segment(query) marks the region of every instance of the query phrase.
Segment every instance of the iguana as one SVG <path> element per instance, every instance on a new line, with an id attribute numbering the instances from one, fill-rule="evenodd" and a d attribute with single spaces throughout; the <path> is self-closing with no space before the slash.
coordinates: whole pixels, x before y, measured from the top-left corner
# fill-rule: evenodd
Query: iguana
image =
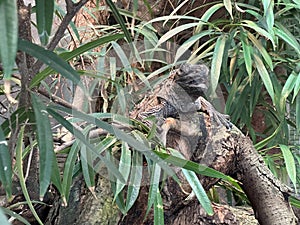
<path id="1" fill-rule="evenodd" d="M 229 117 L 217 111 L 204 97 L 208 89 L 209 81 L 208 83 L 209 71 L 208 67 L 203 64 L 198 64 L 194 65 L 188 64 L 183 64 L 180 68 L 172 71 L 167 79 L 159 85 L 137 105 L 135 110 L 131 113 L 131 117 L 139 120 L 151 126 L 152 122 L 147 120 L 148 117 L 153 116 L 156 118 L 156 123 L 160 136 L 163 140 L 161 141 L 165 144 L 166 133 L 171 129 L 174 124 L 164 124 L 166 118 L 175 118 L 181 121 L 188 121 L 195 120 L 196 113 L 200 111 L 206 113 L 208 116 L 210 123 L 216 122 L 218 126 L 224 126 L 228 129 L 230 129 L 232 125 L 228 119 Z"/>

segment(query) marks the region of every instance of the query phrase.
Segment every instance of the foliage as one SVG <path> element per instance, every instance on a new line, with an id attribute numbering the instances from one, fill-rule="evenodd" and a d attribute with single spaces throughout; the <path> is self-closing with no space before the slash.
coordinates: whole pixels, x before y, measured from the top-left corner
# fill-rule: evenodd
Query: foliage
<path id="1" fill-rule="evenodd" d="M 142 179 L 142 173 L 145 161 L 151 178 L 148 205 L 148 211 L 154 206 L 155 223 L 163 224 L 159 178 L 166 173 L 179 182 L 168 163 L 181 167 L 201 204 L 208 213 L 212 213 L 210 202 L 199 181 L 195 179 L 196 173 L 224 179 L 232 189 L 240 190 L 234 180 L 216 171 L 183 159 L 178 155 L 169 156 L 153 135 L 154 128 L 149 129 L 139 122 L 124 117 L 124 113 L 130 111 L 131 94 L 134 89 L 127 82 L 139 79 L 145 86 L 136 96 L 160 82 L 169 75 L 170 69 L 184 61 L 195 63 L 201 60 L 211 67 L 211 86 L 209 96 L 213 102 L 217 100 L 217 89 L 220 85 L 226 97 L 225 112 L 231 116 L 232 122 L 250 135 L 272 171 L 283 179 L 287 173 L 296 189 L 300 183 L 299 170 L 300 158 L 298 145 L 289 142 L 289 130 L 291 126 L 300 132 L 300 77 L 299 44 L 300 32 L 298 28 L 300 11 L 299 2 L 290 0 L 276 1 L 265 0 L 261 1 L 237 2 L 226 0 L 199 6 L 193 5 L 195 1 L 185 1 L 176 7 L 169 16 L 161 16 L 145 22 L 136 15 L 136 8 L 121 11 L 111 0 L 106 1 L 110 12 L 116 18 L 117 24 L 94 27 L 101 36 L 80 45 L 72 50 L 47 48 L 53 22 L 53 15 L 57 14 L 61 19 L 65 16 L 54 1 L 39 1 L 36 6 L 37 20 L 37 29 L 40 36 L 40 43 L 32 43 L 18 38 L 16 30 L 17 18 L 11 19 L 11 15 L 16 15 L 15 1 L 2 1 L 0 5 L 1 17 L 0 27 L 7 28 L 1 32 L 1 40 L 8 40 L 0 45 L 3 72 L 3 79 L 12 79 L 11 70 L 17 48 L 43 62 L 48 67 L 35 74 L 29 85 L 32 105 L 28 108 L 16 108 L 0 126 L 0 179 L 10 199 L 12 194 L 12 181 L 13 171 L 17 171 L 18 177 L 29 207 L 34 211 L 25 184 L 22 166 L 22 161 L 37 144 L 41 160 L 39 165 L 40 197 L 44 196 L 50 184 L 54 184 L 66 205 L 68 203 L 70 188 L 75 175 L 81 172 L 88 187 L 92 192 L 95 185 L 95 174 L 103 164 L 108 170 L 116 203 L 125 215 L 137 199 Z M 93 112 L 86 113 L 54 104 L 51 99 L 46 100 L 37 94 L 36 90 L 43 86 L 51 90 L 45 81 L 58 73 L 75 86 L 79 86 L 85 91 L 87 100 L 96 89 L 98 83 L 104 82 L 107 91 L 99 113 Z M 75 142 L 64 150 L 68 154 L 61 176 L 57 158 L 61 154 L 56 152 L 52 138 L 56 135 L 52 128 L 53 119 L 57 124 L 66 128 L 75 138 Z M 93 73 L 76 70 L 72 66 L 80 57 L 93 57 L 98 56 L 97 72 Z M 14 137 L 16 131 L 18 139 L 15 147 L 17 165 L 13 165 L 6 140 Z M 257 132 L 252 124 L 257 111 L 263 112 L 265 125 L 263 132 Z M 200 19 L 191 14 L 179 15 L 182 7 L 191 7 L 193 11 L 207 7 L 206 11 Z M 34 141 L 29 145 L 25 144 L 24 128 L 31 125 Z M 106 131 L 104 136 L 90 139 L 89 135 L 97 127 Z M 93 77 L 89 91 L 81 82 L 82 77 Z M 170 42 L 179 44 L 172 55 L 166 47 Z M 157 24 L 168 27 L 169 31 L 161 34 L 155 28 Z M 296 107 L 296 116 L 294 120 L 288 116 L 289 107 Z M 81 29 L 70 22 L 73 32 L 79 35 Z M 112 123 L 132 128 L 128 131 L 116 128 Z M 225 15 L 221 18 L 214 18 L 215 13 L 222 9 Z M 117 53 L 117 57 L 121 64 L 110 57 L 111 52 Z M 127 43 L 129 51 L 125 51 L 121 43 Z M 187 39 L 181 36 L 185 32 L 191 33 Z M 184 56 L 187 51 L 192 51 L 187 60 Z M 268 150 L 280 150 L 272 154 L 268 154 Z M 155 150 L 151 148 L 153 142 L 158 145 Z M 98 52 L 91 51 L 98 47 L 102 49 Z M 156 62 L 160 65 L 159 69 L 155 69 Z M 171 55 L 171 62 L 166 59 Z M 285 165 L 278 164 L 283 160 Z M 38 215 L 34 214 L 39 222 Z"/>

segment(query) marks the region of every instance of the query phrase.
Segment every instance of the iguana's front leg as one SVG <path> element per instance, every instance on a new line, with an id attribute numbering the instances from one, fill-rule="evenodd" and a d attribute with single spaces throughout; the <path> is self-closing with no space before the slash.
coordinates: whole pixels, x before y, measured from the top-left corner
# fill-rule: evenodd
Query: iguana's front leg
<path id="1" fill-rule="evenodd" d="M 201 95 L 195 102 L 195 108 L 196 106 L 197 110 L 207 112 L 212 122 L 213 119 L 217 124 L 219 128 L 222 125 L 226 127 L 229 131 L 232 127 L 232 123 L 229 120 L 229 116 L 225 114 L 223 114 L 217 111 L 210 102 L 209 102 L 204 98 Z"/>

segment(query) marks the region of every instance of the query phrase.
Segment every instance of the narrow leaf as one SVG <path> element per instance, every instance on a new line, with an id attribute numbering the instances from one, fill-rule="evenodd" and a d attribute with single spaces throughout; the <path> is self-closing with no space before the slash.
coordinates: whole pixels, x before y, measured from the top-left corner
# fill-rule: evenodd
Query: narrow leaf
<path id="1" fill-rule="evenodd" d="M 119 12 L 119 11 L 116 7 L 112 0 L 106 0 L 107 5 L 108 5 L 112 12 L 116 20 L 119 24 L 125 35 L 125 39 L 126 38 L 128 43 L 131 43 L 132 41 L 132 39 L 130 33 L 127 28 L 123 18 Z"/>
<path id="2" fill-rule="evenodd" d="M 39 170 L 40 192 L 40 197 L 43 197 L 47 190 L 50 183 L 54 156 L 53 142 L 52 133 L 51 127 L 47 111 L 45 106 L 38 97 L 33 94 L 31 95 L 32 103 L 36 120 L 36 126 L 37 130 L 36 131 L 38 139 L 39 153 L 39 163 L 40 161 Z"/>
<path id="3" fill-rule="evenodd" d="M 100 154 L 98 152 L 96 148 L 86 139 L 81 131 L 76 128 L 68 121 L 64 118 L 58 113 L 52 109 L 51 108 L 47 108 L 48 113 L 52 115 L 55 119 L 56 120 L 69 131 L 86 146 L 99 158 L 104 162 L 106 166 L 110 171 L 112 173 L 119 179 L 123 181 L 125 181 L 124 180 L 121 174 L 118 170 L 113 164 Z"/>
<path id="4" fill-rule="evenodd" d="M 208 214 L 209 215 L 213 215 L 214 213 L 211 203 L 204 189 L 195 173 L 195 172 L 190 171 L 188 170 L 182 169 L 183 173 L 185 176 L 197 198 L 200 203 L 204 209 Z"/>
<path id="5" fill-rule="evenodd" d="M 269 67 L 270 67 L 271 71 L 273 71 L 273 64 L 272 60 L 270 56 L 266 50 L 263 46 L 261 42 L 252 34 L 249 32 L 247 32 L 247 37 L 248 35 L 249 40 L 253 41 L 252 42 L 258 50 L 259 52 L 262 56 Z"/>
<path id="6" fill-rule="evenodd" d="M 64 166 L 63 178 L 62 187 L 62 195 L 64 203 L 65 207 L 66 206 L 69 199 L 70 191 L 72 183 L 74 166 L 75 166 L 76 160 L 78 156 L 79 149 L 78 144 L 79 146 L 79 141 L 75 141 L 70 150 Z"/>
<path id="7" fill-rule="evenodd" d="M 273 102 L 274 102 L 274 91 L 272 82 L 270 78 L 270 76 L 263 63 L 260 57 L 255 53 L 253 55 L 255 64 L 259 74 L 260 74 L 260 78 L 261 77 L 265 87 L 269 94 Z"/>
<path id="8" fill-rule="evenodd" d="M 39 46 L 28 41 L 23 40 L 19 39 L 18 47 L 19 49 L 20 50 L 25 52 L 40 60 L 52 68 L 63 76 L 72 81 L 76 84 L 83 86 L 80 81 L 80 78 L 77 72 L 65 61 L 53 52 L 45 49 Z"/>
<path id="9" fill-rule="evenodd" d="M 231 19 L 233 19 L 232 10 L 232 4 L 231 0 L 223 0 L 224 4 L 224 5 L 226 9 L 230 15 Z"/>
<path id="10" fill-rule="evenodd" d="M 154 225 L 164 225 L 164 218 L 163 203 L 161 195 L 158 188 L 156 190 L 157 194 L 156 192 L 156 197 L 154 205 Z"/>
<path id="11" fill-rule="evenodd" d="M 12 196 L 12 167 L 11 162 L 12 160 L 9 151 L 8 147 L 8 143 L 0 126 L 0 178 L 2 185 L 4 188 L 6 192 L 8 198 L 9 200 Z"/>
<path id="12" fill-rule="evenodd" d="M 300 45 L 296 38 L 290 31 L 280 24 L 281 25 L 277 24 L 277 25 L 279 28 L 274 27 L 275 34 L 289 45 L 297 52 L 298 56 L 300 55 Z"/>
<path id="13" fill-rule="evenodd" d="M 156 46 L 156 48 L 167 41 L 171 38 L 175 36 L 177 34 L 185 30 L 187 30 L 193 27 L 195 27 L 200 23 L 189 23 L 187 24 L 181 25 L 171 30 L 170 30 L 161 37 L 158 42 Z"/>
<path id="14" fill-rule="evenodd" d="M 11 225 L 8 221 L 4 213 L 3 212 L 2 208 L 0 208 L 0 220 L 2 225 Z"/>
<path id="15" fill-rule="evenodd" d="M 253 50 L 251 46 L 249 45 L 249 41 L 245 32 L 241 32 L 241 39 L 243 50 L 244 59 L 247 72 L 250 78 L 250 81 L 252 78 L 252 60 L 251 55 Z"/>
<path id="16" fill-rule="evenodd" d="M 153 204 L 157 204 L 155 202 L 158 196 L 159 192 L 159 186 L 161 174 L 161 168 L 158 164 L 154 163 L 152 166 L 151 173 L 150 188 L 148 197 L 147 212 L 146 214 L 148 214 Z"/>
<path id="17" fill-rule="evenodd" d="M 279 144 L 280 148 L 283 154 L 284 160 L 286 166 L 287 172 L 294 186 L 295 190 L 297 190 L 296 184 L 297 184 L 296 167 L 295 161 L 293 155 L 288 146 Z"/>
<path id="18" fill-rule="evenodd" d="M 273 36 L 265 30 L 257 25 L 257 24 L 252 21 L 248 20 L 243 20 L 244 24 L 242 24 L 246 27 L 248 27 L 254 30 L 261 35 L 265 37 L 272 42 L 273 46 L 274 49 L 276 46 L 276 44 L 275 44 Z"/>
<path id="19" fill-rule="evenodd" d="M 37 212 L 36 212 L 31 200 L 25 183 L 25 180 L 23 172 L 23 164 L 22 157 L 23 147 L 22 149 L 23 144 L 24 132 L 25 127 L 24 126 L 20 128 L 19 136 L 17 141 L 16 152 L 16 166 L 22 192 L 34 217 L 40 225 L 44 225 L 43 224 L 38 215 Z"/>
<path id="20" fill-rule="evenodd" d="M 226 40 L 226 36 L 222 35 L 217 40 L 213 55 L 211 67 L 211 90 L 213 95 L 215 95 L 215 91 L 216 91 L 220 75 L 221 68 L 224 51 Z"/>
<path id="21" fill-rule="evenodd" d="M 125 182 L 125 183 L 117 179 L 116 186 L 115 196 L 116 196 L 122 191 L 126 184 L 131 170 L 131 152 L 127 143 L 122 141 L 121 154 L 119 166 L 119 170 L 124 178 Z"/>
<path id="22" fill-rule="evenodd" d="M 136 200 L 138 196 L 141 184 L 142 177 L 143 163 L 143 159 L 142 154 L 136 151 L 135 151 L 133 156 L 133 160 L 131 174 L 128 188 L 127 192 L 126 209 L 127 212 L 132 207 Z"/>
<path id="23" fill-rule="evenodd" d="M 59 57 L 66 61 L 68 61 L 92 49 L 102 45 L 110 42 L 111 41 L 120 39 L 124 37 L 124 34 L 114 34 L 116 35 L 111 35 L 102 37 L 98 39 L 87 43 L 73 50 L 73 51 L 60 54 Z M 48 67 L 43 71 L 39 73 L 32 79 L 31 83 L 30 88 L 37 86 L 42 80 L 55 71 L 56 70 L 52 67 Z"/>
<path id="24" fill-rule="evenodd" d="M 53 19 L 54 7 L 54 0 L 37 0 L 36 3 L 36 8 L 37 24 L 38 32 L 42 45 L 46 45 L 48 42 L 49 37 L 51 33 L 52 23 Z"/>
<path id="25" fill-rule="evenodd" d="M 11 73 L 14 66 L 17 49 L 18 37 L 18 24 L 17 9 L 16 0 L 1 0 L 0 3 L 0 58 L 4 71 L 4 78 L 7 79 L 11 78 Z"/>
<path id="26" fill-rule="evenodd" d="M 299 134 L 300 132 L 300 94 L 298 94 L 296 98 L 296 127 Z"/>

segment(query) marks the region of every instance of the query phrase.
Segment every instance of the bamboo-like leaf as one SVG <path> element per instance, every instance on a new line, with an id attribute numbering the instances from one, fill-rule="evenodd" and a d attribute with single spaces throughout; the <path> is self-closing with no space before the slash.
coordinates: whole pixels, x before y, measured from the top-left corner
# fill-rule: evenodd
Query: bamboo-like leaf
<path id="1" fill-rule="evenodd" d="M 77 72 L 66 62 L 53 52 L 45 49 L 39 46 L 28 41 L 23 40 L 19 39 L 19 43 L 18 46 L 19 50 L 23 51 L 34 57 L 35 57 L 43 62 L 52 68 L 63 76 L 72 81 L 76 84 L 83 86 L 80 81 L 80 78 Z"/>
<path id="2" fill-rule="evenodd" d="M 274 91 L 272 82 L 270 78 L 270 76 L 263 63 L 260 57 L 255 53 L 253 53 L 254 61 L 259 74 L 263 82 L 265 87 L 269 94 L 273 102 L 274 102 Z"/>
<path id="3" fill-rule="evenodd" d="M 296 98 L 296 127 L 299 134 L 300 132 L 300 94 L 298 94 Z"/>
<path id="4" fill-rule="evenodd" d="M 16 126 L 22 123 L 28 119 L 29 119 L 30 123 L 34 121 L 34 116 L 32 112 L 33 111 L 26 111 L 23 107 L 16 110 L 16 111 L 12 113 L 10 117 L 1 124 L 1 128 L 5 137 L 6 136 L 11 132 L 11 128 L 15 130 Z"/>
<path id="5" fill-rule="evenodd" d="M 68 121 L 64 118 L 58 113 L 54 110 L 48 107 L 47 110 L 47 112 L 53 116 L 55 120 L 56 120 L 69 131 L 86 146 L 99 158 L 104 162 L 106 166 L 110 171 L 112 173 L 119 179 L 123 181 L 124 183 L 124 180 L 121 174 L 118 170 L 113 164 L 100 154 L 98 152 L 95 148 L 84 136 L 81 131 L 80 131 L 76 128 Z"/>
<path id="6" fill-rule="evenodd" d="M 22 192 L 34 217 L 40 225 L 44 225 L 43 224 L 38 215 L 32 203 L 26 186 L 23 171 L 23 164 L 22 157 L 23 147 L 22 149 L 24 135 L 24 131 L 25 127 L 23 125 L 20 130 L 17 142 L 16 151 L 16 166 Z"/>
<path id="7" fill-rule="evenodd" d="M 37 0 L 36 3 L 36 10 L 37 24 L 38 32 L 42 45 L 46 45 L 48 42 L 49 37 L 51 33 L 53 17 L 54 9 L 54 0 Z"/>
<path id="8" fill-rule="evenodd" d="M 92 166 L 93 164 L 92 156 L 90 151 L 88 150 L 86 145 L 82 143 L 80 146 L 81 165 L 83 176 L 86 184 L 89 189 L 89 190 L 93 190 L 95 186 L 95 173 Z"/>
<path id="9" fill-rule="evenodd" d="M 36 126 L 37 130 L 36 130 L 39 149 L 39 163 L 40 161 L 39 170 L 40 196 L 42 198 L 46 192 L 50 183 L 51 178 L 54 155 L 52 132 L 50 123 L 47 111 L 46 112 L 46 107 L 41 101 L 38 97 L 33 94 L 31 95 L 32 103 L 36 120 Z"/>
<path id="10" fill-rule="evenodd" d="M 11 225 L 8 221 L 4 213 L 3 214 L 3 209 L 1 206 L 0 211 L 0 220 L 2 225 Z M 28 222 L 27 224 L 29 224 Z"/>
<path id="11" fill-rule="evenodd" d="M 232 4 L 231 0 L 223 0 L 224 5 L 226 9 L 230 15 L 231 19 L 233 19 L 232 10 Z"/>
<path id="12" fill-rule="evenodd" d="M 292 47 L 297 53 L 299 57 L 300 54 L 300 45 L 296 38 L 287 28 L 282 25 L 278 23 L 277 22 L 277 27 L 274 27 L 275 34 L 284 41 Z"/>
<path id="13" fill-rule="evenodd" d="M 164 225 L 164 218 L 163 203 L 161 195 L 158 188 L 157 187 L 156 192 L 157 190 L 156 197 L 154 205 L 154 225 Z"/>
<path id="14" fill-rule="evenodd" d="M 0 126 L 0 178 L 2 185 L 4 188 L 6 192 L 8 198 L 9 200 L 12 196 L 12 167 L 11 162 L 12 160 L 9 151 L 8 147 L 8 143 Z"/>
<path id="15" fill-rule="evenodd" d="M 188 170 L 182 169 L 183 173 L 185 176 L 197 198 L 201 205 L 208 214 L 209 215 L 213 215 L 214 213 L 213 209 L 212 208 L 211 203 L 207 195 L 198 178 L 194 172 Z"/>
<path id="16" fill-rule="evenodd" d="M 294 89 L 293 97 L 292 101 L 293 103 L 295 99 L 298 95 L 300 90 L 300 71 L 297 76 L 296 83 Z"/>
<path id="17" fill-rule="evenodd" d="M 152 166 L 151 171 L 150 189 L 149 191 L 148 198 L 147 210 L 146 215 L 148 214 L 153 204 L 155 204 L 155 201 L 159 196 L 156 195 L 160 194 L 159 191 L 159 185 L 161 174 L 161 168 L 158 164 L 154 163 Z"/>
<path id="18" fill-rule="evenodd" d="M 220 172 L 206 166 L 187 160 L 174 156 L 164 153 L 156 151 L 152 151 L 156 154 L 166 162 L 178 167 L 186 169 L 194 172 L 201 175 L 206 176 L 223 179 L 226 180 L 230 182 L 234 182 L 234 180 L 228 176 L 227 176 Z"/>
<path id="19" fill-rule="evenodd" d="M 69 199 L 70 191 L 72 183 L 74 166 L 75 166 L 76 160 L 78 156 L 79 149 L 78 144 L 79 146 L 79 141 L 75 141 L 70 150 L 64 166 L 63 178 L 62 185 L 62 196 L 65 207 L 66 206 Z"/>
<path id="20" fill-rule="evenodd" d="M 92 151 L 90 151 L 84 143 L 80 143 L 80 151 L 81 167 L 84 179 L 86 184 L 90 191 L 91 190 L 93 192 L 95 185 L 95 173 L 93 163 L 95 157 L 93 157 Z M 88 125 L 83 131 L 83 133 L 86 139 L 88 139 L 88 136 L 89 132 L 92 127 L 92 125 Z"/>
<path id="21" fill-rule="evenodd" d="M 264 16 L 266 21 L 268 32 L 271 33 L 273 32 L 274 20 L 274 14 L 273 10 L 274 6 L 274 1 L 272 0 L 263 0 L 262 3 L 263 3 L 264 11 Z"/>
<path id="22" fill-rule="evenodd" d="M 249 32 L 247 32 L 247 37 L 248 35 L 249 40 L 251 40 L 254 45 L 255 45 L 259 52 L 262 56 L 269 67 L 270 67 L 271 71 L 273 71 L 273 64 L 272 60 L 270 56 L 266 50 L 262 45 L 260 41 L 252 34 Z"/>
<path id="23" fill-rule="evenodd" d="M 284 160 L 286 166 L 287 172 L 294 186 L 295 190 L 297 190 L 297 185 L 296 187 L 297 182 L 296 167 L 295 161 L 292 153 L 289 147 L 285 145 L 281 145 L 280 143 L 280 148 L 283 154 Z"/>
<path id="24" fill-rule="evenodd" d="M 102 45 L 110 42 L 116 40 L 120 39 L 124 37 L 124 34 L 114 34 L 116 35 L 105 36 L 98 39 L 85 44 L 81 46 L 70 52 L 63 53 L 59 55 L 59 57 L 66 61 L 68 61 L 84 53 L 85 52 Z M 32 80 L 30 85 L 30 89 L 38 85 L 42 80 L 55 71 L 55 69 L 51 67 L 48 67 L 43 71 L 37 74 Z"/>
<path id="25" fill-rule="evenodd" d="M 159 46 L 163 43 L 167 41 L 171 38 L 175 36 L 177 34 L 185 30 L 187 30 L 193 27 L 195 27 L 200 23 L 186 23 L 188 24 L 181 25 L 169 31 L 162 36 L 159 40 L 156 46 L 156 48 Z"/>
<path id="26" fill-rule="evenodd" d="M 183 169 L 182 170 L 182 171 L 192 189 L 200 203 L 204 209 L 208 214 L 209 215 L 213 215 L 213 213 L 214 213 L 212 208 L 211 203 L 206 193 L 197 176 L 195 172 L 189 170 Z M 180 158 L 184 158 L 179 152 L 175 151 L 173 151 L 172 154 Z"/>
<path id="27" fill-rule="evenodd" d="M 241 39 L 243 50 L 244 59 L 247 72 L 250 78 L 251 81 L 252 77 L 252 60 L 251 56 L 253 51 L 252 47 L 249 45 L 249 41 L 246 35 L 246 33 L 242 32 L 241 33 Z"/>
<path id="28" fill-rule="evenodd" d="M 248 20 L 243 20 L 242 23 L 243 21 L 243 26 L 248 27 L 254 30 L 261 35 L 265 37 L 272 42 L 274 50 L 276 46 L 273 36 L 265 30 L 257 25 L 255 22 Z"/>
<path id="29" fill-rule="evenodd" d="M 58 110 L 70 114 L 83 120 L 89 123 L 95 124 L 96 126 L 101 128 L 109 132 L 110 134 L 115 135 L 115 137 L 128 143 L 129 145 L 137 150 L 153 161 L 159 164 L 162 168 L 168 175 L 173 176 L 175 172 L 169 167 L 167 163 L 155 154 L 153 154 L 152 150 L 142 142 L 136 140 L 135 138 L 121 130 L 105 122 L 94 117 L 81 112 L 74 109 L 70 109 L 60 106 L 49 106 L 47 110 L 58 119 L 60 123 L 64 125 L 68 130 L 74 134 L 78 135 L 78 138 L 82 138 L 82 133 L 76 129 L 67 121 L 63 118 L 56 112 Z M 84 139 L 84 138 L 82 140 L 86 142 L 86 146 L 91 144 Z M 122 177 L 117 169 L 118 178 Z M 109 163 L 108 161 L 105 163 Z M 109 164 L 105 166 L 109 166 Z M 97 156 L 100 157 L 102 156 Z"/>
<path id="30" fill-rule="evenodd" d="M 195 33 L 199 33 L 202 29 L 202 27 L 207 21 L 208 23 L 208 21 L 214 13 L 224 6 L 224 4 L 222 3 L 217 3 L 219 4 L 214 4 L 207 10 L 205 12 L 200 19 L 201 22 L 199 22 L 197 27 L 195 31 Z"/>
<path id="31" fill-rule="evenodd" d="M 125 186 L 129 176 L 131 169 L 131 152 L 127 143 L 122 141 L 121 154 L 119 166 L 119 170 L 123 176 L 125 181 L 125 183 L 120 181 L 119 179 L 117 180 L 116 185 L 115 197 L 118 196 Z"/>
<path id="32" fill-rule="evenodd" d="M 15 218 L 26 225 L 30 225 L 30 223 L 20 215 L 17 213 L 13 211 L 8 209 L 9 208 L 0 207 L 1 211 L 4 211 L 2 212 L 10 216 Z M 11 225 L 11 223 L 4 223 L 5 220 L 4 219 L 0 217 L 1 225 L 3 220 L 3 225 Z"/>
<path id="33" fill-rule="evenodd" d="M 220 75 L 221 68 L 224 51 L 226 41 L 226 37 L 225 35 L 221 35 L 217 40 L 213 55 L 211 67 L 211 80 L 210 78 L 211 84 L 211 90 L 213 95 L 215 95 L 215 91 L 216 91 Z"/>
<path id="34" fill-rule="evenodd" d="M 123 18 L 120 14 L 118 9 L 116 7 L 112 0 L 106 0 L 107 5 L 109 6 L 116 20 L 119 24 L 125 35 L 125 39 L 126 38 L 128 43 L 131 43 L 132 41 L 132 39 L 130 33 L 127 28 Z"/>
<path id="35" fill-rule="evenodd" d="M 290 94 L 293 90 L 296 83 L 297 77 L 293 72 L 288 78 L 285 83 L 282 89 L 280 100 L 280 109 L 284 109 L 286 104 L 286 100 Z"/>
<path id="36" fill-rule="evenodd" d="M 16 0 L 1 0 L 0 3 L 0 58 L 4 71 L 4 78 L 8 80 L 11 76 L 11 73 L 14 66 L 17 49 L 18 37 L 18 24 L 17 9 Z"/>
<path id="37" fill-rule="evenodd" d="M 180 46 L 176 52 L 175 59 L 174 61 L 177 62 L 177 61 L 185 52 L 189 50 L 189 48 L 202 38 L 202 37 L 210 35 L 213 32 L 210 30 L 206 31 L 205 31 L 198 33 L 200 34 L 196 34 L 191 37 L 181 45 Z"/>
<path id="38" fill-rule="evenodd" d="M 142 154 L 136 151 L 135 151 L 133 155 L 133 161 L 132 165 L 131 174 L 130 178 L 127 192 L 126 205 L 126 211 L 128 212 L 135 202 L 138 196 L 140 188 L 142 178 L 143 162 L 143 158 Z"/>

